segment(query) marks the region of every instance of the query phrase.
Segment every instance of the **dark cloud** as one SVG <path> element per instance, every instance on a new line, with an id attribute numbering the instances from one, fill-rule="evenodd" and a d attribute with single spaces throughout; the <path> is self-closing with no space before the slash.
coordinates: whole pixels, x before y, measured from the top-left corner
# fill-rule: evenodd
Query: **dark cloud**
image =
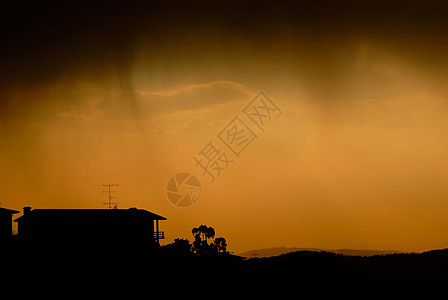
<path id="1" fill-rule="evenodd" d="M 148 64 L 140 67 L 155 71 L 162 81 L 167 78 L 190 75 L 184 69 L 198 70 L 213 80 L 227 79 L 241 82 L 235 78 L 213 78 L 217 63 L 233 68 L 236 74 L 248 74 L 262 64 L 276 66 L 294 73 L 305 83 L 304 88 L 325 98 L 338 93 L 346 83 L 341 75 L 346 72 L 347 63 L 355 53 L 357 44 L 368 41 L 410 61 L 438 81 L 447 76 L 447 59 L 448 3 L 441 1 L 247 1 L 38 1 L 25 4 L 14 1 L 2 1 L 1 10 L 0 88 L 2 92 L 2 110 L 8 110 L 6 89 L 33 89 L 58 81 L 92 80 L 100 83 L 113 76 L 124 90 L 135 90 L 131 77 L 136 55 L 143 47 Z"/>

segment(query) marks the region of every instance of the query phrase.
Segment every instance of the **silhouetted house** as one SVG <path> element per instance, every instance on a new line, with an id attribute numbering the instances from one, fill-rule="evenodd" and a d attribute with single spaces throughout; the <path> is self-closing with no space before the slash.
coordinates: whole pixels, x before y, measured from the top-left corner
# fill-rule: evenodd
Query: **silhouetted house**
<path id="1" fill-rule="evenodd" d="M 18 224 L 18 234 L 20 239 L 28 241 L 51 242 L 119 242 L 142 243 L 153 245 L 157 245 L 160 239 L 164 239 L 164 233 L 159 230 L 159 220 L 166 220 L 166 218 L 143 209 L 132 208 L 126 209 L 33 209 L 24 206 L 23 215 L 15 220 Z"/>
<path id="2" fill-rule="evenodd" d="M 3 208 L 0 207 L 0 240 L 4 240 L 10 238 L 12 235 L 12 218 L 14 214 L 19 213 L 19 211 Z"/>

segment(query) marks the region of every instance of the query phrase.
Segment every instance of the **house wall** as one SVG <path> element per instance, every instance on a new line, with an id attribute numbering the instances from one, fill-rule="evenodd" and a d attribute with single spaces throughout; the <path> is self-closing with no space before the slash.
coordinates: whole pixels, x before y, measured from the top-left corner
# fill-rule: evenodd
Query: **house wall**
<path id="1" fill-rule="evenodd" d="M 95 242 L 108 241 L 142 243 L 154 243 L 154 221 L 150 218 L 139 216 L 104 216 L 100 217 L 84 216 L 54 216 L 50 218 L 42 216 L 28 216 L 19 222 L 19 234 L 27 239 L 39 240 L 66 241 L 84 241 Z"/>
<path id="2" fill-rule="evenodd" d="M 0 214 L 0 239 L 4 239 L 9 238 L 12 234 L 12 215 L 10 214 Z"/>

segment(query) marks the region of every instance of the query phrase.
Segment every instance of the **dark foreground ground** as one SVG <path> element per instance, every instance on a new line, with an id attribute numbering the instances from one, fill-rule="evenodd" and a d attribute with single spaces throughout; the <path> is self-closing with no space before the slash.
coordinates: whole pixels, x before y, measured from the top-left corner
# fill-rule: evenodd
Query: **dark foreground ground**
<path id="1" fill-rule="evenodd" d="M 143 245 L 125 246 L 117 244 L 99 245 L 57 245 L 47 246 L 27 244 L 1 247 L 2 273 L 23 287 L 42 286 L 52 289 L 66 286 L 82 288 L 88 286 L 104 288 L 110 292 L 113 288 L 126 286 L 130 291 L 135 289 L 162 290 L 166 293 L 174 293 L 185 290 L 199 292 L 204 289 L 225 290 L 231 287 L 237 290 L 239 287 L 251 290 L 276 289 L 282 290 L 286 288 L 297 291 L 312 286 L 318 286 L 322 289 L 329 284 L 346 287 L 364 284 L 375 286 L 380 283 L 393 284 L 409 283 L 413 284 L 430 283 L 448 283 L 448 249 L 430 251 L 418 254 L 395 254 L 369 257 L 345 256 L 327 252 L 300 251 L 268 258 L 255 258 L 247 259 L 229 254 L 220 254 L 198 256 L 193 254 L 164 248 L 155 249 Z"/>

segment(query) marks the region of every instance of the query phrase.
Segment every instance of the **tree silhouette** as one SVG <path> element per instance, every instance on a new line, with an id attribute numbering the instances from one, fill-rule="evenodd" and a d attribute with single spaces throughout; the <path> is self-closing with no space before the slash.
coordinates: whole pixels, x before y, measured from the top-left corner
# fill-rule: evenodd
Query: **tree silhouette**
<path id="1" fill-rule="evenodd" d="M 221 237 L 217 237 L 211 245 L 216 251 L 226 253 L 226 248 L 227 246 L 225 238 Z"/>
<path id="2" fill-rule="evenodd" d="M 192 229 L 192 233 L 194 237 L 194 239 L 192 247 L 192 251 L 197 254 L 209 254 L 219 252 L 225 253 L 227 245 L 225 238 L 221 237 L 215 239 L 212 243 L 208 244 L 208 240 L 214 238 L 215 234 L 215 231 L 213 227 L 209 227 L 205 225 L 201 225 Z"/>
<path id="3" fill-rule="evenodd" d="M 195 239 L 199 239 L 202 241 L 208 242 L 208 239 L 212 238 L 215 236 L 215 232 L 213 227 L 209 227 L 205 225 L 200 225 L 197 229 L 196 227 L 192 229 L 192 233 L 195 238 Z"/>

